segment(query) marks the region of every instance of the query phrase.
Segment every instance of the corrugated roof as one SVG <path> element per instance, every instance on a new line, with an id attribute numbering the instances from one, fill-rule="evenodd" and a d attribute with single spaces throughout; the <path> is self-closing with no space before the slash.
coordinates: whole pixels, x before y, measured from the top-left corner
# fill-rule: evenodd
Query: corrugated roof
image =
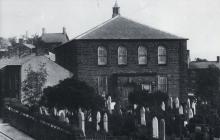
<path id="1" fill-rule="evenodd" d="M 69 40 L 67 35 L 63 33 L 45 33 L 43 34 L 42 34 L 41 38 L 43 42 L 48 43 L 62 43 L 62 44 L 67 42 Z"/>
<path id="2" fill-rule="evenodd" d="M 155 29 L 146 25 L 141 24 L 121 16 L 117 16 L 92 29 L 82 34 L 75 38 L 76 39 L 187 39 L 185 38 L 179 37 L 175 35 L 161 31 L 157 29 Z"/>
<path id="3" fill-rule="evenodd" d="M 213 65 L 219 68 L 220 70 L 220 62 L 214 61 L 199 62 L 193 61 L 194 62 L 190 62 L 189 67 L 191 69 L 205 69 L 212 65 Z"/>

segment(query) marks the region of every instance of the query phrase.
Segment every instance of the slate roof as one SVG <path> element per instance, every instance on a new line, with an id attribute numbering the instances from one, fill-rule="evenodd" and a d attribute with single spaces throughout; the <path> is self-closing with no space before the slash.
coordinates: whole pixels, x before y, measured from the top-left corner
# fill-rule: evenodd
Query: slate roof
<path id="1" fill-rule="evenodd" d="M 41 38 L 43 42 L 48 43 L 62 43 L 62 44 L 67 42 L 69 39 L 67 35 L 63 33 L 45 33 L 43 34 L 42 34 Z"/>
<path id="2" fill-rule="evenodd" d="M 76 37 L 75 39 L 187 39 L 185 38 L 179 37 L 175 35 L 161 31 L 157 29 L 155 29 L 146 25 L 141 24 L 121 16 L 117 16 L 107 21 L 100 25 L 99 25 L 92 29 Z"/>
<path id="3" fill-rule="evenodd" d="M 201 62 L 192 61 L 191 63 L 190 61 L 189 68 L 190 69 L 205 69 L 209 67 L 211 65 L 213 65 L 219 68 L 220 70 L 220 62 L 215 61 L 211 61 Z"/>

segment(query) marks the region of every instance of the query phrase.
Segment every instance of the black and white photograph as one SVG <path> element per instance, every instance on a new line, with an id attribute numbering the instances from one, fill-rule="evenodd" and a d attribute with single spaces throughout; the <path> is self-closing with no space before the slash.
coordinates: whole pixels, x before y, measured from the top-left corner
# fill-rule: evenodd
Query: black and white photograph
<path id="1" fill-rule="evenodd" d="M 220 140 L 220 0 L 0 0 L 0 140 Z"/>

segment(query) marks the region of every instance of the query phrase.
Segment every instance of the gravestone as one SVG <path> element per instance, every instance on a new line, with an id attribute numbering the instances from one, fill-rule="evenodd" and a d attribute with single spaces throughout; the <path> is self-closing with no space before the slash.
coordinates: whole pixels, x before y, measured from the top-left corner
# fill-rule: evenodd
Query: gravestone
<path id="1" fill-rule="evenodd" d="M 104 113 L 103 120 L 103 124 L 105 132 L 108 133 L 108 118 L 107 113 Z"/>
<path id="2" fill-rule="evenodd" d="M 154 138 L 158 139 L 159 138 L 158 125 L 158 120 L 156 116 L 155 116 L 152 121 L 153 137 Z"/>
<path id="3" fill-rule="evenodd" d="M 54 106 L 53 111 L 54 116 L 57 116 L 58 114 L 57 108 L 55 107 Z"/>
<path id="4" fill-rule="evenodd" d="M 180 98 L 176 97 L 174 102 L 175 106 L 175 108 L 177 108 L 178 110 L 179 106 L 179 99 Z"/>
<path id="5" fill-rule="evenodd" d="M 143 107 L 141 107 L 140 111 L 141 121 L 141 125 L 142 125 L 146 126 L 145 113 L 145 108 Z"/>
<path id="6" fill-rule="evenodd" d="M 107 103 L 107 107 L 110 114 L 112 114 L 112 110 L 111 105 L 112 103 L 111 96 L 108 96 Z"/>
<path id="7" fill-rule="evenodd" d="M 100 126 L 101 118 L 101 114 L 98 110 L 96 118 L 96 130 L 99 131 L 100 131 Z"/>
<path id="8" fill-rule="evenodd" d="M 82 130 L 84 137 L 85 135 L 85 118 L 84 114 L 80 108 L 79 109 L 78 115 L 79 125 L 79 129 Z"/>
<path id="9" fill-rule="evenodd" d="M 189 97 L 187 100 L 187 107 L 188 109 L 191 108 L 191 103 Z"/>
<path id="10" fill-rule="evenodd" d="M 60 110 L 58 114 L 59 116 L 59 120 L 64 122 L 66 117 L 65 115 L 65 111 L 64 110 Z"/>
<path id="11" fill-rule="evenodd" d="M 165 130 L 165 120 L 163 119 L 161 119 L 160 122 L 159 136 L 159 140 L 165 140 L 165 135 L 166 137 Z"/>
<path id="12" fill-rule="evenodd" d="M 163 101 L 161 104 L 161 108 L 164 112 L 165 110 L 165 103 Z"/>
<path id="13" fill-rule="evenodd" d="M 169 106 L 172 110 L 173 108 L 173 101 L 172 97 L 169 97 L 168 102 L 168 108 Z"/>
<path id="14" fill-rule="evenodd" d="M 181 105 L 180 104 L 179 111 L 179 115 L 183 115 L 184 114 L 183 110 L 183 106 Z"/>
<path id="15" fill-rule="evenodd" d="M 190 108 L 188 112 L 188 117 L 189 119 L 193 118 L 193 112 L 191 108 Z"/>
<path id="16" fill-rule="evenodd" d="M 194 115 L 196 115 L 196 103 L 194 101 L 192 104 L 192 107 Z"/>

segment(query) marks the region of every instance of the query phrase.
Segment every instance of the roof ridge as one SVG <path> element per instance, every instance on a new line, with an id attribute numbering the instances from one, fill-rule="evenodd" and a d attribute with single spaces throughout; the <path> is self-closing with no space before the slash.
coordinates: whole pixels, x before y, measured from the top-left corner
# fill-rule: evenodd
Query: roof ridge
<path id="1" fill-rule="evenodd" d="M 88 30 L 85 32 L 75 37 L 74 39 L 80 39 L 81 38 L 87 34 L 89 34 L 90 33 L 98 28 L 99 28 L 103 26 L 111 21 L 115 20 L 117 18 L 121 16 L 119 15 L 114 17 L 110 19 L 109 19 L 106 21 L 92 28 L 93 29 Z"/>

